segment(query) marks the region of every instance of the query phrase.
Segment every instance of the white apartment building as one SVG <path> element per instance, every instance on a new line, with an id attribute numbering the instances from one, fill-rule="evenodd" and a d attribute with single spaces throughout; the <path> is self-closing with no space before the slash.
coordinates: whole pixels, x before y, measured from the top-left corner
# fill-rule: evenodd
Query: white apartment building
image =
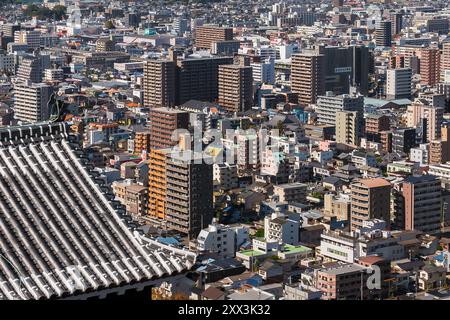
<path id="1" fill-rule="evenodd" d="M 271 242 L 275 242 L 292 245 L 297 245 L 299 242 L 299 240 L 300 214 L 293 214 L 287 215 L 280 212 L 279 208 L 277 208 L 274 213 L 269 216 L 266 216 L 264 220 L 264 233 L 266 241 Z"/>
<path id="2" fill-rule="evenodd" d="M 63 81 L 64 79 L 64 73 L 62 69 L 45 69 L 44 74 L 44 80 L 47 81 L 51 82 L 58 81 Z"/>
<path id="3" fill-rule="evenodd" d="M 272 84 L 276 83 L 275 82 L 275 66 L 274 59 L 270 58 L 262 62 L 257 62 L 251 63 L 252 70 L 253 76 L 253 81 L 257 83 Z"/>
<path id="4" fill-rule="evenodd" d="M 380 225 L 378 222 L 370 226 L 371 221 L 366 221 L 367 228 L 356 233 L 350 233 L 338 231 L 326 231 L 321 235 L 320 254 L 324 257 L 328 259 L 352 263 L 358 258 L 368 256 L 379 256 L 387 260 L 396 260 L 404 258 L 406 253 L 404 247 L 398 243 L 398 239 L 392 237 L 389 231 L 383 231 L 376 228 Z M 382 221 L 384 226 L 385 221 Z"/>
<path id="5" fill-rule="evenodd" d="M 420 144 L 418 148 L 411 148 L 410 153 L 410 161 L 414 162 L 418 162 L 420 166 L 424 166 L 428 165 L 429 159 L 429 144 Z"/>
<path id="6" fill-rule="evenodd" d="M 239 184 L 238 183 L 238 174 L 237 165 L 225 163 L 221 164 L 216 164 L 216 162 L 213 166 L 213 177 L 214 181 L 218 184 L 218 188 L 221 190 L 226 191 L 233 189 L 238 188 Z"/>
<path id="7" fill-rule="evenodd" d="M 318 96 L 317 103 L 315 110 L 317 114 L 317 121 L 320 123 L 327 124 L 335 126 L 336 122 L 336 112 L 341 111 L 358 111 L 358 118 L 362 117 L 363 110 L 364 104 L 364 97 L 361 95 L 350 95 L 346 94 L 342 95 L 336 95 L 332 92 L 327 92 L 326 95 Z"/>
<path id="8" fill-rule="evenodd" d="M 201 230 L 197 238 L 197 249 L 201 252 L 217 253 L 220 257 L 227 258 L 234 257 L 236 252 L 240 246 L 249 240 L 248 228 L 241 226 L 227 226 L 219 224 L 214 221 L 205 229 Z"/>
<path id="9" fill-rule="evenodd" d="M 444 164 L 441 164 L 431 165 L 430 164 L 428 173 L 431 175 L 432 175 L 436 176 L 445 180 L 450 180 L 450 163 L 448 162 Z"/>
<path id="10" fill-rule="evenodd" d="M 52 93 L 52 87 L 42 83 L 34 83 L 26 82 L 22 83 L 16 84 L 14 88 L 14 104 L 15 118 L 21 121 L 31 123 L 49 120 L 50 112 L 48 104 Z"/>

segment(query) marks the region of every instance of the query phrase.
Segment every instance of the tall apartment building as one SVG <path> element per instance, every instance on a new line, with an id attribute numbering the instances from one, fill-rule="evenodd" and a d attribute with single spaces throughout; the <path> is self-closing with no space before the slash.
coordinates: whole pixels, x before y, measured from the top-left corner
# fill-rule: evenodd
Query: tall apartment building
<path id="1" fill-rule="evenodd" d="M 40 47 L 40 35 L 41 35 L 40 31 L 28 30 L 21 30 L 19 31 L 15 31 L 14 36 L 14 42 L 17 43 L 27 44 L 30 48 L 35 49 L 39 49 Z"/>
<path id="2" fill-rule="evenodd" d="M 10 37 L 14 37 L 16 31 L 20 31 L 20 25 L 19 25 L 8 23 L 0 26 L 0 30 L 3 34 L 5 36 Z"/>
<path id="3" fill-rule="evenodd" d="M 196 27 L 195 47 L 199 49 L 212 49 L 212 43 L 219 41 L 228 41 L 233 40 L 233 28 L 222 27 L 216 26 L 211 26 L 205 25 Z"/>
<path id="4" fill-rule="evenodd" d="M 388 69 L 386 72 L 386 99 L 394 99 L 409 98 L 411 97 L 412 83 L 412 70 L 409 68 L 398 68 L 394 69 Z"/>
<path id="5" fill-rule="evenodd" d="M 146 130 L 144 131 L 139 131 L 135 133 L 134 140 L 134 153 L 137 154 L 141 154 L 143 151 L 150 152 L 150 140 L 151 136 L 150 131 Z"/>
<path id="6" fill-rule="evenodd" d="M 395 214 L 402 226 L 401 227 L 406 230 L 418 230 L 423 232 L 432 234 L 440 232 L 442 211 L 442 198 L 441 183 L 439 179 L 432 175 L 424 175 L 420 176 L 409 176 L 404 180 L 402 188 L 402 194 L 404 201 L 404 212 Z"/>
<path id="7" fill-rule="evenodd" d="M 360 131 L 360 123 L 358 115 L 358 112 L 354 111 L 337 111 L 335 117 L 336 117 L 335 121 L 336 131 L 336 142 L 339 143 L 355 146 L 358 146 L 359 142 L 359 136 L 358 132 Z"/>
<path id="8" fill-rule="evenodd" d="M 391 14 L 390 18 L 392 23 L 392 35 L 396 35 L 400 34 L 401 31 L 403 26 L 403 13 L 399 12 L 397 12 L 392 14 Z"/>
<path id="9" fill-rule="evenodd" d="M 108 52 L 115 51 L 115 41 L 111 38 L 113 37 L 109 37 L 105 38 L 99 38 L 96 42 L 96 51 L 99 52 Z"/>
<path id="10" fill-rule="evenodd" d="M 440 164 L 445 163 L 450 160 L 450 128 L 447 124 L 441 127 L 441 140 L 432 140 L 429 145 L 429 164 Z"/>
<path id="11" fill-rule="evenodd" d="M 390 130 L 390 121 L 389 116 L 382 114 L 367 114 L 365 117 L 365 133 L 368 134 L 378 134 L 382 131 Z"/>
<path id="12" fill-rule="evenodd" d="M 162 107 L 160 108 L 155 108 L 150 110 L 150 148 L 169 148 L 179 143 L 175 140 L 171 140 L 176 129 L 188 129 L 189 123 L 189 113 L 184 111 Z"/>
<path id="13" fill-rule="evenodd" d="M 62 82 L 64 79 L 64 73 L 63 69 L 45 69 L 44 72 L 44 81 L 47 82 Z"/>
<path id="14" fill-rule="evenodd" d="M 144 97 L 144 105 L 151 108 L 162 107 L 171 107 L 175 105 L 176 77 L 176 67 L 174 62 L 169 60 L 147 60 L 144 64 L 144 77 L 143 81 Z"/>
<path id="15" fill-rule="evenodd" d="M 318 96 L 325 93 L 325 55 L 314 53 L 305 53 L 295 54 L 291 56 L 291 86 L 292 92 L 298 94 L 298 103 L 304 105 L 316 103 Z"/>
<path id="16" fill-rule="evenodd" d="M 390 192 L 391 186 L 389 182 L 381 178 L 374 178 L 370 179 L 364 179 L 351 183 L 351 216 L 350 214 L 351 221 L 351 231 L 355 231 L 363 226 L 363 222 L 372 219 L 382 219 L 388 223 L 390 220 Z"/>
<path id="17" fill-rule="evenodd" d="M 253 81 L 257 83 L 274 84 L 275 82 L 275 67 L 274 60 L 270 58 L 262 62 L 257 62 L 251 63 L 252 70 L 253 74 Z"/>
<path id="18" fill-rule="evenodd" d="M 218 89 L 218 102 L 226 111 L 235 112 L 245 111 L 251 109 L 253 105 L 253 82 L 252 67 L 236 65 L 221 65 L 219 68 L 218 80 L 219 78 Z"/>
<path id="19" fill-rule="evenodd" d="M 191 239 L 196 237 L 200 233 L 201 229 L 205 228 L 212 222 L 213 214 L 213 172 L 212 165 L 206 164 L 203 160 L 203 155 L 195 153 L 191 151 L 184 151 L 180 153 L 171 153 L 168 157 L 166 164 L 166 172 L 167 182 L 166 187 L 167 193 L 166 202 L 165 219 L 167 223 L 167 227 L 187 235 Z"/>
<path id="20" fill-rule="evenodd" d="M 233 64 L 233 57 L 228 57 L 208 56 L 206 57 L 192 55 L 184 58 L 175 56 L 177 69 L 176 93 L 175 100 L 177 105 L 183 104 L 190 100 L 195 100 L 212 102 L 218 99 L 219 70 L 219 66 Z"/>
<path id="21" fill-rule="evenodd" d="M 148 216 L 159 219 L 164 219 L 165 217 L 166 199 L 167 195 L 166 191 L 167 189 L 166 166 L 167 159 L 167 155 L 172 149 L 151 149 L 149 156 L 149 179 L 148 212 Z"/>
<path id="22" fill-rule="evenodd" d="M 15 119 L 25 122 L 32 123 L 48 120 L 50 115 L 50 112 L 48 104 L 54 87 L 41 83 L 33 83 L 29 82 L 19 83 L 14 86 L 14 107 Z"/>
<path id="23" fill-rule="evenodd" d="M 416 137 L 417 133 L 415 128 L 400 128 L 402 129 L 397 129 L 392 132 L 392 152 L 399 154 L 404 154 L 402 153 L 408 154 L 410 151 L 410 149 L 416 146 Z"/>
<path id="24" fill-rule="evenodd" d="M 441 126 L 444 120 L 443 116 L 445 111 L 444 107 L 438 106 L 433 103 L 433 99 L 429 99 L 417 98 L 412 104 L 407 107 L 407 125 L 410 127 L 417 127 L 420 122 L 426 119 L 426 141 L 430 141 L 439 139 L 441 134 Z"/>
<path id="25" fill-rule="evenodd" d="M 380 131 L 380 142 L 382 146 L 382 150 L 385 152 L 389 152 L 390 154 L 392 151 L 392 131 L 390 130 Z"/>
<path id="26" fill-rule="evenodd" d="M 30 81 L 34 83 L 38 83 L 42 82 L 42 73 L 41 62 L 39 57 L 24 57 L 21 62 L 17 71 L 16 75 L 17 79 L 24 81 Z"/>
<path id="27" fill-rule="evenodd" d="M 377 46 L 384 47 L 390 47 L 392 43 L 392 22 L 390 21 L 379 21 L 376 27 L 375 36 L 375 41 Z"/>
<path id="28" fill-rule="evenodd" d="M 125 14 L 125 25 L 128 27 L 138 27 L 141 21 L 141 15 L 134 12 L 132 12 L 130 13 Z"/>
<path id="29" fill-rule="evenodd" d="M 444 41 L 442 44 L 441 67 L 440 65 L 441 77 L 440 79 L 442 83 L 445 79 L 445 72 L 446 70 L 450 70 L 450 41 Z"/>
<path id="30" fill-rule="evenodd" d="M 336 124 L 336 113 L 339 111 L 355 111 L 358 113 L 359 121 L 361 121 L 363 116 L 364 98 L 362 95 L 351 95 L 347 94 L 341 95 L 336 95 L 331 92 L 326 92 L 326 94 L 318 96 L 317 105 L 315 111 L 317 115 L 317 122 L 325 124 L 334 125 Z"/>
<path id="31" fill-rule="evenodd" d="M 439 82 L 441 77 L 440 66 L 440 50 L 437 48 L 426 48 L 421 50 L 420 67 L 420 83 L 423 85 L 433 86 Z"/>

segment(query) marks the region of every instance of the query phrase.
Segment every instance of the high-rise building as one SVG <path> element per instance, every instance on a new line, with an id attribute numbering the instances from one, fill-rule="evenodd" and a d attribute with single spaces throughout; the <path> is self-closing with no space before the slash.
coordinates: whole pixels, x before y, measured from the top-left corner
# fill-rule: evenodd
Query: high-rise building
<path id="1" fill-rule="evenodd" d="M 409 98 L 411 97 L 412 81 L 411 82 L 412 76 L 412 70 L 409 68 L 398 68 L 394 69 L 388 69 L 386 72 L 386 99 L 394 99 Z"/>
<path id="2" fill-rule="evenodd" d="M 141 21 L 141 18 L 139 14 L 135 13 L 128 13 L 126 14 L 125 15 L 125 25 L 129 27 L 132 27 L 137 28 L 139 25 Z"/>
<path id="3" fill-rule="evenodd" d="M 390 120 L 388 115 L 380 114 L 367 114 L 365 117 L 365 133 L 368 134 L 378 134 L 382 131 L 390 130 Z"/>
<path id="4" fill-rule="evenodd" d="M 20 25 L 12 24 L 8 23 L 0 26 L 0 29 L 4 36 L 11 37 L 13 37 L 14 39 L 15 33 L 16 31 L 20 31 Z"/>
<path id="5" fill-rule="evenodd" d="M 392 131 L 388 130 L 386 131 L 381 131 L 380 134 L 380 142 L 382 146 L 382 150 L 385 152 L 391 153 L 392 151 Z"/>
<path id="6" fill-rule="evenodd" d="M 226 41 L 233 40 L 233 28 L 229 28 L 216 26 L 209 26 L 205 25 L 196 27 L 195 43 L 195 47 L 201 49 L 212 49 L 212 43 L 218 41 Z"/>
<path id="7" fill-rule="evenodd" d="M 447 34 L 449 31 L 449 21 L 447 17 L 434 17 L 432 18 L 427 20 L 427 28 L 428 32 L 435 32 L 441 34 Z"/>
<path id="8" fill-rule="evenodd" d="M 318 96 L 325 93 L 325 56 L 321 54 L 305 52 L 306 53 L 295 54 L 291 56 L 291 84 L 292 92 L 298 94 L 298 103 L 304 105 L 316 103 Z"/>
<path id="9" fill-rule="evenodd" d="M 417 133 L 415 128 L 403 128 L 401 129 L 397 129 L 392 132 L 392 152 L 399 154 L 408 154 L 411 148 L 415 147 L 417 145 L 416 141 L 416 137 Z"/>
<path id="10" fill-rule="evenodd" d="M 178 36 L 182 36 L 187 30 L 188 32 L 188 20 L 184 18 L 180 17 L 178 17 L 173 20 L 173 30 Z"/>
<path id="11" fill-rule="evenodd" d="M 6 53 L 4 50 L 0 50 L 0 72 L 9 73 L 11 74 L 15 72 L 15 56 L 11 54 Z"/>
<path id="12" fill-rule="evenodd" d="M 167 196 L 166 188 L 167 182 L 166 175 L 166 171 L 167 155 L 172 149 L 151 149 L 149 156 L 149 193 L 148 212 L 149 216 L 154 218 L 161 219 L 165 219 L 165 212 Z"/>
<path id="13" fill-rule="evenodd" d="M 99 52 L 108 52 L 115 51 L 115 46 L 116 44 L 113 38 L 111 37 L 107 37 L 105 38 L 99 38 L 96 42 L 96 51 Z"/>
<path id="14" fill-rule="evenodd" d="M 231 40 L 227 41 L 214 41 L 212 44 L 211 53 L 214 55 L 223 55 L 232 56 L 237 53 L 238 53 L 240 46 L 240 41 L 236 40 Z"/>
<path id="15" fill-rule="evenodd" d="M 189 123 L 189 113 L 184 111 L 162 107 L 160 108 L 155 108 L 150 110 L 150 148 L 168 148 L 178 144 L 178 141 L 172 139 L 174 134 L 177 129 L 188 129 Z"/>
<path id="16" fill-rule="evenodd" d="M 430 234 L 434 234 L 440 232 L 442 209 L 442 199 L 441 182 L 436 176 L 430 175 L 422 175 L 420 176 L 409 176 L 404 180 L 402 188 L 402 194 L 404 202 L 403 208 L 404 212 L 396 212 L 396 221 L 398 226 L 406 230 L 418 230 Z"/>
<path id="17" fill-rule="evenodd" d="M 371 64 L 373 64 L 373 58 L 367 47 L 362 45 L 353 45 L 348 47 L 334 46 L 318 46 L 318 53 L 325 55 L 325 91 L 332 91 L 337 94 L 346 94 L 350 93 L 350 86 L 358 88 L 359 92 L 366 95 L 368 91 L 368 76 L 371 69 Z"/>
<path id="18" fill-rule="evenodd" d="M 140 154 L 143 152 L 147 152 L 147 154 L 150 150 L 150 140 L 151 136 L 149 130 L 142 130 L 144 131 L 139 131 L 135 133 L 134 142 L 134 153 L 136 154 Z"/>
<path id="19" fill-rule="evenodd" d="M 354 146 L 358 146 L 359 140 L 358 142 L 359 136 L 358 134 L 360 129 L 359 130 L 360 123 L 358 117 L 358 112 L 354 111 L 336 111 L 336 142 Z"/>
<path id="20" fill-rule="evenodd" d="M 30 48 L 35 49 L 39 49 L 40 47 L 40 31 L 28 30 L 23 30 L 19 31 L 14 32 L 14 42 L 17 43 L 27 44 Z"/>
<path id="21" fill-rule="evenodd" d="M 436 140 L 440 138 L 441 130 L 441 126 L 444 120 L 444 107 L 432 102 L 440 100 L 442 106 L 444 104 L 443 99 L 438 99 L 436 98 L 443 97 L 435 95 L 436 99 L 433 98 L 429 99 L 419 98 L 415 100 L 412 104 L 407 107 L 407 125 L 410 127 L 416 127 L 421 121 L 426 120 L 426 127 L 424 143 L 426 141 Z"/>
<path id="22" fill-rule="evenodd" d="M 191 239 L 197 237 L 201 229 L 205 228 L 212 222 L 213 214 L 213 172 L 212 165 L 205 162 L 201 153 L 195 153 L 191 151 L 183 151 L 179 153 L 177 152 L 168 154 L 166 170 L 165 174 L 167 178 L 166 190 L 167 194 L 166 202 L 165 219 L 167 223 L 167 227 L 187 235 Z"/>
<path id="23" fill-rule="evenodd" d="M 361 95 L 351 95 L 347 94 L 341 95 L 336 95 L 329 91 L 324 95 L 318 96 L 317 102 L 317 106 L 315 110 L 317 117 L 317 122 L 325 124 L 334 125 L 336 124 L 336 112 L 341 111 L 356 111 L 358 115 L 358 120 L 360 124 L 363 116 L 364 101 L 364 97 Z"/>
<path id="24" fill-rule="evenodd" d="M 185 58 L 175 56 L 177 69 L 176 92 L 176 105 L 180 105 L 185 103 L 190 100 L 195 100 L 212 102 L 218 100 L 218 82 L 219 66 L 231 64 L 233 63 L 233 57 L 197 56 L 193 55 Z"/>
<path id="25" fill-rule="evenodd" d="M 397 35 L 401 32 L 403 24 L 403 13 L 399 12 L 397 12 L 392 14 L 391 13 L 392 31 L 392 35 Z"/>
<path id="26" fill-rule="evenodd" d="M 144 64 L 144 79 L 143 83 L 144 95 L 144 105 L 151 108 L 160 107 L 171 107 L 175 105 L 176 75 L 176 67 L 174 61 L 164 60 L 147 60 Z"/>
<path id="27" fill-rule="evenodd" d="M 41 63 L 39 57 L 31 56 L 29 57 L 24 57 L 21 62 L 17 71 L 16 77 L 22 81 L 30 81 L 34 83 L 38 83 L 42 82 L 42 71 Z"/>
<path id="28" fill-rule="evenodd" d="M 44 81 L 47 82 L 62 82 L 64 79 L 64 73 L 63 69 L 45 69 L 44 72 Z"/>
<path id="29" fill-rule="evenodd" d="M 426 48 L 421 50 L 420 67 L 420 83 L 423 85 L 433 86 L 439 82 L 441 77 L 440 68 L 440 50 L 436 48 Z"/>
<path id="30" fill-rule="evenodd" d="M 30 81 L 16 84 L 14 88 L 14 107 L 15 119 L 28 123 L 32 123 L 44 121 L 49 119 L 50 113 L 48 104 L 53 90 L 52 86 L 41 83 L 31 83 Z"/>
<path id="31" fill-rule="evenodd" d="M 392 43 L 392 22 L 390 21 L 379 21 L 377 24 L 375 34 L 375 41 L 377 46 L 382 47 L 390 47 Z"/>
<path id="32" fill-rule="evenodd" d="M 441 65 L 440 67 L 441 75 L 441 79 L 440 77 L 441 82 L 445 81 L 445 71 L 449 70 L 450 72 L 450 41 L 444 41 L 442 45 Z"/>
<path id="33" fill-rule="evenodd" d="M 273 59 L 270 58 L 263 62 L 257 62 L 251 63 L 251 65 L 253 73 L 253 81 L 256 83 L 274 84 L 275 82 L 275 63 Z"/>
<path id="34" fill-rule="evenodd" d="M 251 109 L 253 105 L 253 84 L 252 67 L 236 65 L 220 65 L 219 70 L 218 102 L 224 109 L 230 112 L 234 112 L 245 111 Z"/>
<path id="35" fill-rule="evenodd" d="M 370 179 L 364 179 L 351 183 L 351 231 L 355 231 L 363 226 L 363 222 L 372 219 L 382 219 L 388 223 L 390 220 L 390 192 L 391 186 L 389 182 L 381 178 L 374 178 Z"/>
<path id="36" fill-rule="evenodd" d="M 450 161 L 450 128 L 447 124 L 441 127 L 441 136 L 440 140 L 434 140 L 430 141 L 429 148 L 429 164 L 441 164 Z"/>

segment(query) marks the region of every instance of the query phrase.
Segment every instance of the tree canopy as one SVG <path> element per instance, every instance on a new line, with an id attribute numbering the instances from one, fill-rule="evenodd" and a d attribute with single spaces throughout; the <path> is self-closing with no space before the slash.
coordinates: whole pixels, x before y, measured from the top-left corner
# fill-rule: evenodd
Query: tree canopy
<path id="1" fill-rule="evenodd" d="M 39 19 L 43 20 L 45 19 L 49 19 L 62 20 L 66 15 L 66 7 L 65 7 L 61 5 L 56 5 L 52 10 L 46 7 L 35 5 L 37 4 L 31 4 L 27 6 L 27 7 L 23 12 L 25 16 L 31 17 L 35 16 Z"/>

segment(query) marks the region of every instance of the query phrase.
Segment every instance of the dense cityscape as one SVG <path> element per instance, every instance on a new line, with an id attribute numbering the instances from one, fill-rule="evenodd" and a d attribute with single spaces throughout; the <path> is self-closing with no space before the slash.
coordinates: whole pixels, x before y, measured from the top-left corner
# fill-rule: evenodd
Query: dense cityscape
<path id="1" fill-rule="evenodd" d="M 142 296 L 150 300 L 259 300 L 450 300 L 450 9 L 448 1 L 334 0 L 190 0 L 130 1 L 78 0 L 13 0 L 0 2 L 0 300 L 84 300 Z"/>

